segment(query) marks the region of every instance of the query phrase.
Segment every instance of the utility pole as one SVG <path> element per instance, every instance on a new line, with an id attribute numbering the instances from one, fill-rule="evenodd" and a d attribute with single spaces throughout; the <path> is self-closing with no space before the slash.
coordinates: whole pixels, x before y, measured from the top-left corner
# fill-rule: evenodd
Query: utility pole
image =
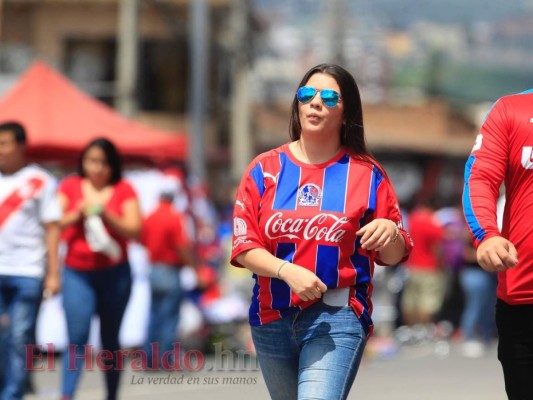
<path id="1" fill-rule="evenodd" d="M 190 116 L 189 169 L 193 176 L 204 182 L 206 175 L 204 145 L 205 115 L 206 104 L 205 104 L 208 75 L 207 71 L 208 63 L 209 19 L 209 6 L 207 0 L 189 0 L 189 21 L 190 61 L 190 71 L 191 81 L 189 98 L 191 99 L 190 108 Z"/>
<path id="2" fill-rule="evenodd" d="M 345 7 L 344 0 L 332 0 L 329 5 L 330 9 L 329 22 L 330 30 L 330 55 L 332 62 L 342 66 L 344 63 L 344 50 L 343 45 L 345 28 L 344 23 Z"/>
<path id="3" fill-rule="evenodd" d="M 230 128 L 230 170 L 231 176 L 234 181 L 239 181 L 241 176 L 252 159 L 253 155 L 253 146 L 250 125 L 251 116 L 250 107 L 251 100 L 250 95 L 250 56 L 246 50 L 249 46 L 250 36 L 250 30 L 248 24 L 248 9 L 249 5 L 248 0 L 233 0 L 232 5 L 232 15 L 231 26 L 233 30 L 233 36 L 232 50 L 233 55 L 232 72 L 233 95 L 231 105 Z"/>
<path id="4" fill-rule="evenodd" d="M 119 0 L 119 11 L 117 43 L 116 73 L 117 85 L 115 102 L 115 106 L 124 116 L 131 117 L 138 111 L 137 97 L 136 99 L 137 90 L 139 33 L 138 33 L 140 0 Z"/>
<path id="5" fill-rule="evenodd" d="M 2 40 L 3 32 L 2 33 L 3 28 L 4 6 L 4 0 L 0 0 L 0 41 Z"/>

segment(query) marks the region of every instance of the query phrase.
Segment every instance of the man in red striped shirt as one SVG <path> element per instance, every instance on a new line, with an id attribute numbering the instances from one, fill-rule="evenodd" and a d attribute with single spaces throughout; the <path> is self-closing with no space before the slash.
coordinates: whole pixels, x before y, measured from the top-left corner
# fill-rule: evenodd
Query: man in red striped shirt
<path id="1" fill-rule="evenodd" d="M 56 195 L 56 181 L 47 171 L 36 165 L 28 164 L 26 158 L 26 131 L 17 121 L 0 124 L 0 325 L 0 329 L 7 329 L 7 342 L 0 342 L 0 399 L 21 399 L 26 388 L 29 368 L 26 364 L 26 345 L 35 344 L 35 328 L 39 307 L 43 294 L 52 295 L 59 291 L 61 282 L 58 256 L 60 208 Z"/>

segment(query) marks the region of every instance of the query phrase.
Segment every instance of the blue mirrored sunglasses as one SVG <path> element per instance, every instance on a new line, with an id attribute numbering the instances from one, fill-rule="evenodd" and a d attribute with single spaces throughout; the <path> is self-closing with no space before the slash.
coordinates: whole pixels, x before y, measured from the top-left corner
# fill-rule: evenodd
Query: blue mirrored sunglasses
<path id="1" fill-rule="evenodd" d="M 297 99 L 300 103 L 305 104 L 311 101 L 315 96 L 317 92 L 320 92 L 320 96 L 323 104 L 330 108 L 334 107 L 338 104 L 340 97 L 339 93 L 331 89 L 323 89 L 319 91 L 315 88 L 310 86 L 303 86 L 298 89 L 297 94 Z"/>

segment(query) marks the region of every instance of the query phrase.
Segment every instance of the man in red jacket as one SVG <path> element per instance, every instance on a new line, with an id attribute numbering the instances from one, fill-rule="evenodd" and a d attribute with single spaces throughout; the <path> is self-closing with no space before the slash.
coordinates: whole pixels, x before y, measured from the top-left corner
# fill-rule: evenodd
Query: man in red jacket
<path id="1" fill-rule="evenodd" d="M 533 89 L 519 94 L 502 97 L 493 106 L 483 124 L 465 168 L 465 183 L 463 197 L 464 213 L 477 249 L 477 259 L 482 268 L 490 272 L 498 271 L 496 318 L 499 336 L 498 357 L 502 364 L 506 390 L 509 399 L 533 399 L 533 203 Z M 502 231 L 498 230 L 496 204 L 502 182 L 505 183 L 506 201 L 504 213 Z"/>

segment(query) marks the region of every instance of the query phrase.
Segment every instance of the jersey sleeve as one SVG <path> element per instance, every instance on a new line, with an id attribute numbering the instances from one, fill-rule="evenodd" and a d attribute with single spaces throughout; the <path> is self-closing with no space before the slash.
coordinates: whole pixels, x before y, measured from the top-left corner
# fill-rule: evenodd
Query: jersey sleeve
<path id="1" fill-rule="evenodd" d="M 76 196 L 76 189 L 79 185 L 80 178 L 75 175 L 70 175 L 61 180 L 57 189 L 57 193 L 61 194 L 66 198 L 67 202 L 66 210 L 69 211 L 74 209 L 75 205 L 73 200 Z"/>
<path id="2" fill-rule="evenodd" d="M 135 191 L 135 190 L 130 182 L 125 180 L 121 180 L 118 185 L 119 191 L 119 196 L 121 201 L 125 201 L 131 199 L 137 199 L 137 195 Z"/>
<path id="3" fill-rule="evenodd" d="M 500 235 L 497 221 L 496 204 L 501 184 L 504 178 L 507 167 L 509 150 L 509 131 L 508 120 L 504 102 L 500 99 L 491 109 L 482 125 L 474 146 L 465 166 L 463 197 L 463 209 L 468 227 L 473 236 L 474 245 L 476 249 L 482 241 L 491 237 Z"/>
<path id="4" fill-rule="evenodd" d="M 376 167 L 373 169 L 378 177 L 377 181 L 378 181 L 376 192 L 376 205 L 375 218 L 384 218 L 393 221 L 397 226 L 399 230 L 399 234 L 404 238 L 405 246 L 405 251 L 404 256 L 398 263 L 406 262 L 413 247 L 413 240 L 403 226 L 402 216 L 397 198 L 393 187 L 388 177 L 382 175 L 381 171 Z M 378 258 L 376 260 L 381 265 L 388 265 Z"/>
<path id="5" fill-rule="evenodd" d="M 39 218 L 43 223 L 47 223 L 61 220 L 61 210 L 57 196 L 57 183 L 56 179 L 51 176 L 49 176 L 44 187 L 39 204 Z"/>
<path id="6" fill-rule="evenodd" d="M 233 214 L 233 232 L 232 245 L 231 264 L 238 267 L 243 267 L 235 259 L 239 254 L 254 248 L 267 248 L 260 233 L 259 222 L 259 214 L 261 197 L 264 191 L 264 177 L 262 167 L 259 161 L 250 165 L 243 176 L 237 191 Z"/>

